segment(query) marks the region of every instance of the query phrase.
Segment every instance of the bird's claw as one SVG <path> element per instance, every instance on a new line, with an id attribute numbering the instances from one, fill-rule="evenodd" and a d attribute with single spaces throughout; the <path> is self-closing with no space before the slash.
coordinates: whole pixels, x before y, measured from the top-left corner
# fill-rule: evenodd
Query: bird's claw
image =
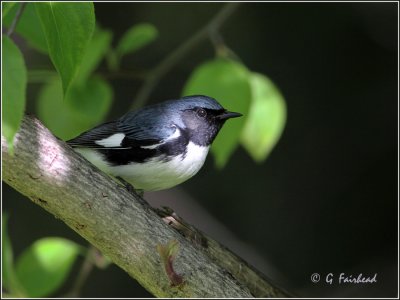
<path id="1" fill-rule="evenodd" d="M 207 246 L 207 239 L 203 236 L 204 235 L 191 225 L 186 222 L 179 216 L 175 213 L 173 209 L 162 205 L 162 209 L 154 208 L 155 212 L 163 219 L 163 221 L 174 228 L 184 236 L 191 240 L 196 244 L 206 248 Z"/>

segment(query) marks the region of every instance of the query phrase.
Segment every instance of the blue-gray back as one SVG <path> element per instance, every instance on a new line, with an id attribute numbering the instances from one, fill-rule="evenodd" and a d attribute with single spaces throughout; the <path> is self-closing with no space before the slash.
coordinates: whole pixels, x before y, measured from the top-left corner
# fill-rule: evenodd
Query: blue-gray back
<path id="1" fill-rule="evenodd" d="M 164 137 L 172 135 L 176 129 L 176 126 L 183 128 L 184 126 L 181 117 L 181 112 L 184 110 L 192 109 L 196 107 L 200 107 L 208 109 L 219 110 L 224 109 L 215 99 L 205 96 L 188 96 L 176 100 L 172 100 L 145 107 L 137 111 L 127 113 L 118 120 L 118 126 L 129 138 L 137 140 L 145 140 L 149 139 L 156 140 L 162 140 Z"/>

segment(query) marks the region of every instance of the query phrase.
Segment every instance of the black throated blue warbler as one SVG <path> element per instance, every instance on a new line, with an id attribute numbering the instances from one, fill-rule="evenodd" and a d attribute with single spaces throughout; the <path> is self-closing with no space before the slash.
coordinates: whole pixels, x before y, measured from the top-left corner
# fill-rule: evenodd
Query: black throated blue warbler
<path id="1" fill-rule="evenodd" d="M 85 132 L 73 139 L 66 142 L 78 152 L 101 170 L 116 177 L 120 177 L 132 185 L 136 189 L 147 191 L 154 191 L 170 188 L 187 180 L 196 174 L 203 165 L 211 144 L 227 119 L 241 116 L 240 113 L 230 112 L 225 109 L 213 98 L 201 95 L 194 95 L 149 106 L 126 114 L 117 120 L 105 123 Z"/>

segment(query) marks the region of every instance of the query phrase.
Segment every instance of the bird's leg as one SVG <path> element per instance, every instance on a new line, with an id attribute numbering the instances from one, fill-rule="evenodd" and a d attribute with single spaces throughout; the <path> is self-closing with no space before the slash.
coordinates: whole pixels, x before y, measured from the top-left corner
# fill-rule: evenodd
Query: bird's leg
<path id="1" fill-rule="evenodd" d="M 207 240 L 202 233 L 191 225 L 186 222 L 179 216 L 169 207 L 163 206 L 161 209 L 157 208 L 153 208 L 156 213 L 163 219 L 163 221 L 174 228 L 184 236 L 196 244 L 206 248 L 207 246 Z"/>
<path id="2" fill-rule="evenodd" d="M 150 207 L 162 218 L 164 222 L 171 226 L 184 236 L 190 240 L 195 244 L 207 248 L 207 240 L 202 233 L 195 228 L 191 225 L 186 222 L 179 216 L 169 207 L 163 206 L 162 209 Z M 128 182 L 119 176 L 115 178 L 132 194 L 140 196 L 140 199 L 148 205 L 148 204 L 143 198 L 143 190 L 136 190 L 133 185 Z"/>

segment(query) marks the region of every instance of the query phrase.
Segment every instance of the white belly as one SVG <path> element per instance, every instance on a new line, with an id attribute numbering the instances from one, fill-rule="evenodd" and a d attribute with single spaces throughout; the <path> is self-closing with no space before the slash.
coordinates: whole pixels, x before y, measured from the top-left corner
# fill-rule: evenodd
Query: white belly
<path id="1" fill-rule="evenodd" d="M 145 163 L 133 163 L 123 166 L 111 166 L 105 163 L 101 155 L 89 149 L 75 149 L 80 153 L 88 160 L 105 172 L 112 175 L 121 177 L 128 182 L 132 184 L 135 189 L 141 189 L 147 191 L 153 191 L 167 189 L 186 181 L 197 173 L 203 165 L 210 147 L 201 147 L 189 141 L 186 156 L 180 155 L 165 162 L 162 162 L 163 158 L 153 159 Z"/>

